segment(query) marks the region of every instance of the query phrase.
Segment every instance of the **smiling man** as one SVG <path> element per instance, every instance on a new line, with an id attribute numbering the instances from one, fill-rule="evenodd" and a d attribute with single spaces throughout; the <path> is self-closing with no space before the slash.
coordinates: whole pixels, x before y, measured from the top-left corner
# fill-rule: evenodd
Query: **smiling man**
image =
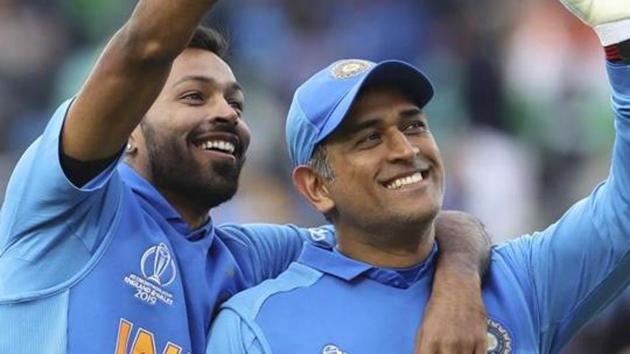
<path id="1" fill-rule="evenodd" d="M 334 224 L 338 239 L 337 246 L 306 245 L 298 261 L 279 277 L 237 295 L 224 304 L 210 332 L 209 353 L 234 354 L 309 353 L 336 354 L 412 353 L 411 341 L 432 286 L 436 251 L 434 220 L 441 207 L 444 188 L 444 166 L 423 109 L 433 96 L 433 87 L 423 73 L 403 62 L 391 61 L 376 63 L 360 60 L 341 60 L 318 72 L 297 89 L 287 120 L 287 141 L 294 166 L 293 181 L 305 198 Z M 482 291 L 488 315 L 488 353 L 556 353 L 589 320 L 630 283 L 630 7 L 618 0 L 567 1 L 569 7 L 597 30 L 606 48 L 617 137 L 613 152 L 611 174 L 590 196 L 574 205 L 561 219 L 543 231 L 523 236 L 493 249 L 489 274 Z M 475 353 L 486 353 L 486 348 L 476 348 Z"/>
<path id="2" fill-rule="evenodd" d="M 78 95 L 59 106 L 43 133 L 21 157 L 10 180 L 0 220 L 0 353 L 29 354 L 37 353 L 196 354 L 204 352 L 209 324 L 220 304 L 235 293 L 281 273 L 299 254 L 305 241 L 327 245 L 335 242 L 329 228 L 303 229 L 292 226 L 262 225 L 213 225 L 208 211 L 234 196 L 251 135 L 242 115 L 244 100 L 242 89 L 224 58 L 225 42 L 216 32 L 196 28 L 204 14 L 215 2 L 207 0 L 141 0 L 127 23 L 114 35 Z M 432 318 L 436 324 L 426 337 L 431 342 L 462 340 L 464 349 L 485 341 L 479 286 L 485 251 L 483 230 L 469 218 L 454 216 L 446 217 L 443 242 L 444 282 L 436 281 L 436 288 L 454 282 L 467 290 L 457 294 L 439 293 Z M 453 321 L 462 325 L 451 331 Z"/>

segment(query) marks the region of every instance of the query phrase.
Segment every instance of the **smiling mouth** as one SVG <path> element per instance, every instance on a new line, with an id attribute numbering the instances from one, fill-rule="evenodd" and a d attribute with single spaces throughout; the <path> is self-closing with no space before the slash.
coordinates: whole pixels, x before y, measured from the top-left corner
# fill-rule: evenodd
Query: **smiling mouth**
<path id="1" fill-rule="evenodd" d="M 218 153 L 231 156 L 235 158 L 237 157 L 238 149 L 238 145 L 236 141 L 227 137 L 216 137 L 216 136 L 198 140 L 191 142 L 195 147 L 205 151 L 211 152 Z"/>
<path id="2" fill-rule="evenodd" d="M 400 189 L 407 186 L 421 183 L 424 180 L 429 177 L 429 170 L 425 170 L 423 171 L 419 171 L 407 176 L 399 177 L 385 183 L 383 183 L 384 187 L 390 190 L 395 190 Z"/>
<path id="3" fill-rule="evenodd" d="M 233 155 L 236 150 L 235 146 L 232 142 L 221 140 L 208 140 L 200 143 L 196 145 L 198 147 L 204 150 L 209 151 L 216 151 L 225 153 Z"/>

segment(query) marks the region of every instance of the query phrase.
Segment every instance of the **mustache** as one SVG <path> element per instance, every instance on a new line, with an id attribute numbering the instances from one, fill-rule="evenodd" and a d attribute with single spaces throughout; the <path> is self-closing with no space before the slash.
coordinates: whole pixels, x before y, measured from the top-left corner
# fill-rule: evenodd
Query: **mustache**
<path id="1" fill-rule="evenodd" d="M 219 121 L 221 122 L 216 122 L 208 123 L 210 122 L 205 122 L 201 124 L 192 131 L 192 136 L 197 136 L 205 134 L 218 133 L 216 132 L 223 133 L 227 133 L 235 135 L 240 137 L 238 131 L 237 124 L 226 122 Z"/>
<path id="2" fill-rule="evenodd" d="M 241 130 L 237 128 L 237 124 L 221 121 L 216 121 L 212 122 L 205 122 L 201 124 L 188 134 L 192 142 L 195 141 L 202 137 L 217 135 L 219 136 L 224 135 L 222 136 L 235 145 L 235 156 L 241 159 L 244 159 L 246 146 L 245 138 L 242 134 Z"/>

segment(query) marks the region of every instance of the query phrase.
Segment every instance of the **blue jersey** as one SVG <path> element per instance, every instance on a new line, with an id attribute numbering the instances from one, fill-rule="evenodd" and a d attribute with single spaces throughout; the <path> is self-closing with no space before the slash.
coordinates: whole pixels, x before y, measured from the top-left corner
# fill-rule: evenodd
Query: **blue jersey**
<path id="1" fill-rule="evenodd" d="M 300 254 L 304 238 L 328 243 L 332 234 L 325 229 L 300 229 L 290 226 L 252 225 L 246 226 L 228 225 L 216 226 L 211 223 L 192 231 L 172 207 L 151 184 L 124 163 L 114 163 L 82 188 L 75 187 L 62 171 L 59 155 L 59 136 L 70 102 L 66 102 L 57 110 L 42 136 L 32 144 L 18 163 L 9 183 L 0 222 L 0 353 L 32 354 L 37 353 L 175 354 L 202 353 L 206 346 L 206 336 L 213 316 L 221 303 L 235 293 L 278 275 Z"/>
<path id="2" fill-rule="evenodd" d="M 489 273 L 483 285 L 482 294 L 488 316 L 488 341 L 490 353 L 556 353 L 586 321 L 605 306 L 629 284 L 630 275 L 630 67 L 608 63 L 608 67 L 613 89 L 613 105 L 616 116 L 617 137 L 614 148 L 610 176 L 587 198 L 577 203 L 558 221 L 544 231 L 524 236 L 493 248 Z M 389 353 L 412 353 L 415 336 L 430 293 L 435 267 L 435 249 L 410 277 L 406 272 L 377 268 L 346 257 L 326 247 L 307 246 L 298 260 L 282 275 L 234 297 L 224 305 L 212 328 L 207 354 L 270 353 L 366 354 Z"/>

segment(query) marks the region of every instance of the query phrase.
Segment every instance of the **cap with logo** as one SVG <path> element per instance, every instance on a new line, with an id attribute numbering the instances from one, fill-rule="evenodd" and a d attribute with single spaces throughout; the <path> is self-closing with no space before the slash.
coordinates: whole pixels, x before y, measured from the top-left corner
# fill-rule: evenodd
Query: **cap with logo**
<path id="1" fill-rule="evenodd" d="M 307 164 L 317 144 L 321 142 L 333 132 L 340 124 L 361 92 L 362 88 L 377 84 L 391 85 L 402 90 L 421 108 L 425 106 L 433 96 L 434 90 L 428 78 L 420 71 L 411 65 L 401 61 L 392 60 L 375 63 L 365 60 L 352 59 L 338 61 L 317 73 L 300 86 L 296 91 L 288 115 L 286 125 L 286 135 L 290 157 L 294 166 Z"/>

